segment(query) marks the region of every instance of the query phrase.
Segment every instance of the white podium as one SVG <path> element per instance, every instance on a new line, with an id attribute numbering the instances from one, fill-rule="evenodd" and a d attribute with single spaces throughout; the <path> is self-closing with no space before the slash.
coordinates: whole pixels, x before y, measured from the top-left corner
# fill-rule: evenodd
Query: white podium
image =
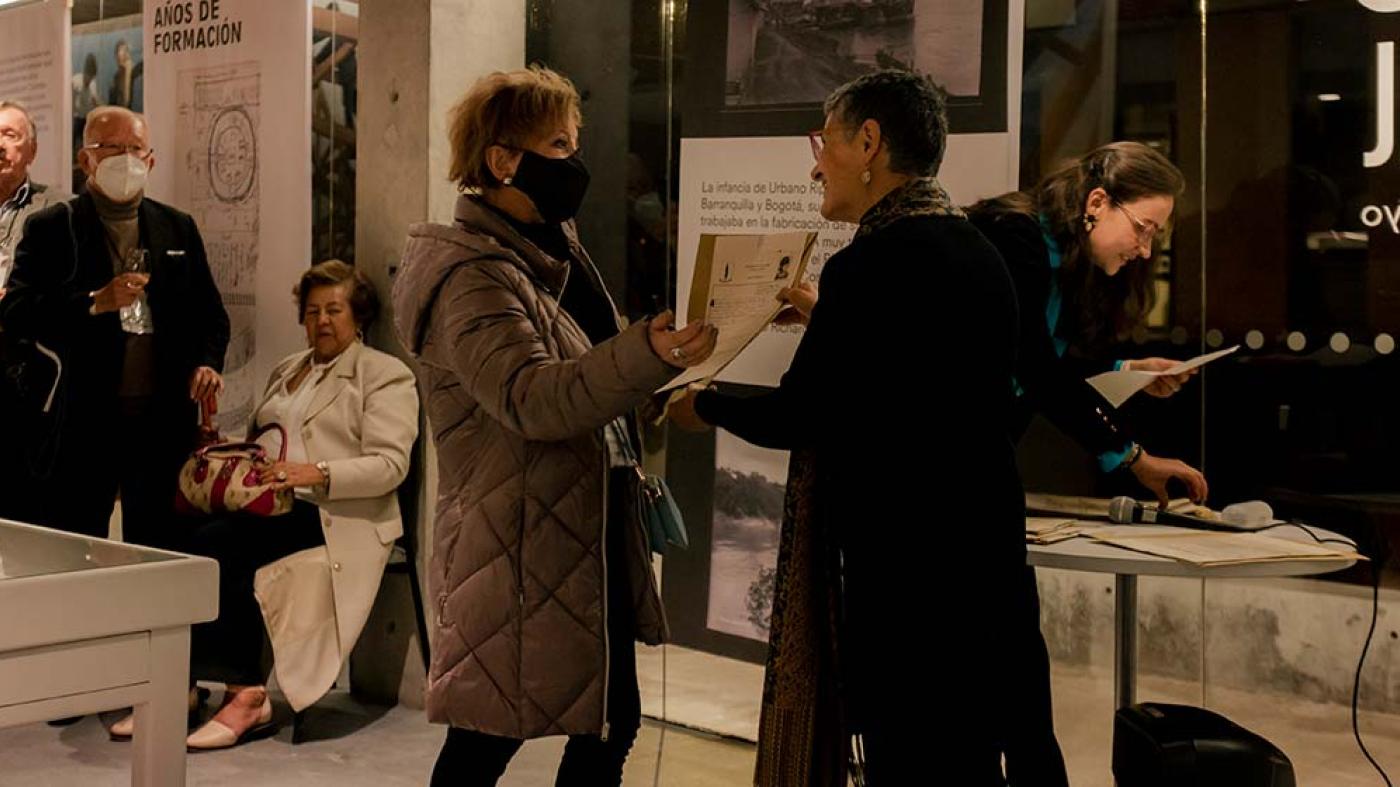
<path id="1" fill-rule="evenodd" d="M 190 625 L 216 618 L 218 567 L 216 561 L 0 520 L 0 728 L 130 706 L 136 709 L 131 784 L 146 787 L 180 787 L 185 784 Z"/>

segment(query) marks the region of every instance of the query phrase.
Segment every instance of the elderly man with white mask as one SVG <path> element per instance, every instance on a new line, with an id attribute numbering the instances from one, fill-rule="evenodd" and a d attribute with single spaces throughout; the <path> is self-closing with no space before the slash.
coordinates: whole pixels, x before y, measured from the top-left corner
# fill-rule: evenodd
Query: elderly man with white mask
<path id="1" fill-rule="evenodd" d="M 0 301 L 0 325 L 9 337 L 41 342 L 59 355 L 63 368 L 55 405 L 64 414 L 49 431 L 25 438 L 54 450 L 32 491 L 36 522 L 68 531 L 103 537 L 119 491 L 125 541 L 160 547 L 178 546 L 173 519 L 178 470 L 197 440 L 196 401 L 214 397 L 223 386 L 220 374 L 230 333 L 228 318 L 209 267 L 200 234 L 191 216 L 144 196 L 147 175 L 156 162 L 142 115 L 108 105 L 88 114 L 79 163 L 87 177 L 87 193 L 34 214 L 18 247 L 7 293 Z"/>

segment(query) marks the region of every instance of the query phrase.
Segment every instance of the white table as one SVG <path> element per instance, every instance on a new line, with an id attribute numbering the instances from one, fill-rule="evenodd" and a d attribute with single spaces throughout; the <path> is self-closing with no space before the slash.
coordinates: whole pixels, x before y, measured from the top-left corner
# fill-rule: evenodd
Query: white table
<path id="1" fill-rule="evenodd" d="M 1142 575 L 1185 577 L 1207 579 L 1281 577 L 1316 575 L 1345 569 L 1355 563 L 1354 559 L 1320 560 L 1293 560 L 1222 566 L 1199 566 L 1092 541 L 1087 537 L 1082 536 L 1049 545 L 1028 544 L 1028 564 L 1041 567 L 1115 574 L 1115 707 L 1122 708 L 1135 704 L 1137 611 L 1137 577 Z M 1294 525 L 1269 529 L 1267 535 L 1312 544 L 1318 544 L 1306 532 Z M 1343 539 L 1338 534 L 1309 525 L 1311 532 L 1324 539 Z M 1328 543 L 1321 545 L 1344 550 L 1345 544 Z M 1180 529 L 1155 526 L 1153 530 L 1171 531 Z"/>
<path id="2" fill-rule="evenodd" d="M 130 706 L 135 710 L 131 784 L 146 787 L 181 787 L 185 784 L 190 625 L 216 618 L 218 565 L 215 561 L 0 520 L 0 728 Z"/>

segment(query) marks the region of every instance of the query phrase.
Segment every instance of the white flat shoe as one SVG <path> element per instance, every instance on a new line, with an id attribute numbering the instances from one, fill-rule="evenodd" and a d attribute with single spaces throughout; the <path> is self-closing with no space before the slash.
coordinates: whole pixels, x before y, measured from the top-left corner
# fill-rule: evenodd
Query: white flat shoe
<path id="1" fill-rule="evenodd" d="M 109 737 L 113 740 L 120 741 L 125 741 L 130 740 L 134 732 L 134 713 L 129 713 L 123 717 L 108 728 Z"/>
<path id="2" fill-rule="evenodd" d="M 128 741 L 132 738 L 134 731 L 134 713 L 129 712 L 123 717 L 108 728 L 109 737 L 114 741 Z M 189 710 L 189 723 L 192 724 L 197 721 L 201 707 L 210 695 L 209 690 L 201 687 L 191 691 Z"/>
<path id="3" fill-rule="evenodd" d="M 243 741 L 264 737 L 276 729 L 272 722 L 273 712 L 270 696 L 266 696 L 261 706 L 257 722 L 240 736 L 231 729 L 213 718 L 187 737 L 187 748 L 192 751 L 205 751 L 223 749 L 232 747 Z"/>

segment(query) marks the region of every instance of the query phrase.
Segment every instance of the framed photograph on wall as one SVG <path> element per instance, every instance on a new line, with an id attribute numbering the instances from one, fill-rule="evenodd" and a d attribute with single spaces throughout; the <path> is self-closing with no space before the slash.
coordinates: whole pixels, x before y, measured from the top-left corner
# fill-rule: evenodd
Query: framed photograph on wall
<path id="1" fill-rule="evenodd" d="M 98 106 L 119 105 L 140 113 L 144 111 L 144 70 L 142 16 L 137 14 L 74 25 L 71 32 L 72 92 L 72 149 L 73 153 L 71 191 L 78 194 L 84 186 L 86 177 L 78 165 L 76 158 L 81 149 L 87 114 Z"/>
<path id="2" fill-rule="evenodd" d="M 835 88 L 863 74 L 884 68 L 900 68 L 928 74 L 948 91 L 950 132 L 957 133 L 1006 132 L 1008 0 L 718 0 L 690 4 L 687 31 L 686 103 L 681 132 L 689 137 L 798 136 L 823 126 L 822 102 Z"/>
<path id="3" fill-rule="evenodd" d="M 663 563 L 663 595 L 675 644 L 761 664 L 766 654 L 787 473 L 788 453 L 755 447 L 720 429 L 696 435 L 673 430 L 668 437 L 667 453 L 668 481 L 688 528 L 690 548 L 668 552 Z M 760 387 L 720 384 L 725 394 L 748 395 L 768 390 Z"/>

